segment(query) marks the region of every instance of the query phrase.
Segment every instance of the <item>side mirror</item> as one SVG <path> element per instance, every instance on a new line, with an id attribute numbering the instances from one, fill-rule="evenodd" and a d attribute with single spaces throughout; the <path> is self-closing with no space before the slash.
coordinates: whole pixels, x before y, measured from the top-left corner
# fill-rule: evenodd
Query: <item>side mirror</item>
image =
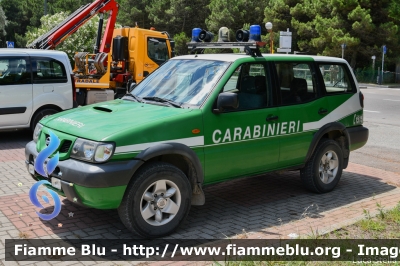
<path id="1" fill-rule="evenodd" d="M 130 92 L 135 88 L 137 84 L 134 82 L 132 82 L 129 87 L 129 90 L 128 91 Z"/>
<path id="2" fill-rule="evenodd" d="M 213 113 L 220 113 L 226 108 L 234 108 L 234 109 L 238 108 L 239 103 L 238 100 L 238 95 L 235 93 L 225 92 L 218 94 L 217 103 L 217 108 L 215 109 L 213 109 Z"/>

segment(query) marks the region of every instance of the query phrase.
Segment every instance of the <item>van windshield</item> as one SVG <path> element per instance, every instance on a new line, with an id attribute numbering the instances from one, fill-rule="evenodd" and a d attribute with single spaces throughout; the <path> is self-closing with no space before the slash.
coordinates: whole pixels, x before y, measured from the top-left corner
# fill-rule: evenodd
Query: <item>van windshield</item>
<path id="1" fill-rule="evenodd" d="M 135 87 L 132 94 L 143 99 L 155 98 L 159 98 L 173 102 L 181 106 L 200 106 L 203 102 L 221 76 L 226 70 L 230 63 L 221 61 L 203 60 L 196 60 L 185 59 L 181 60 L 171 60 L 164 64 Z"/>

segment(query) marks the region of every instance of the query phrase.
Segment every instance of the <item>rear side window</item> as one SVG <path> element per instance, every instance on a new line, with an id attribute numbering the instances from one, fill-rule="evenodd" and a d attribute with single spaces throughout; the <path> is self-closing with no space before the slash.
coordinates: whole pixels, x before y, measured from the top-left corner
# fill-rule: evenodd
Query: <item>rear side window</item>
<path id="1" fill-rule="evenodd" d="M 275 65 L 278 76 L 279 86 L 279 92 L 281 99 L 282 105 L 300 104 L 308 102 L 313 100 L 317 97 L 317 93 L 315 75 L 313 75 L 312 66 L 310 63 L 304 62 L 276 62 Z"/>
<path id="2" fill-rule="evenodd" d="M 64 83 L 68 82 L 67 74 L 64 66 L 61 62 L 55 59 L 51 58 L 44 58 L 34 58 L 33 63 L 33 73 L 34 83 L 40 84 L 43 83 Z"/>
<path id="3" fill-rule="evenodd" d="M 319 69 L 323 78 L 327 94 L 336 94 L 351 93 L 356 92 L 355 86 L 352 81 L 348 68 L 344 65 L 338 64 L 324 63 L 319 64 Z"/>
<path id="4" fill-rule="evenodd" d="M 9 57 L 0 57 L 0 85 L 12 85 L 31 84 L 31 69 L 28 57 L 11 56 Z"/>

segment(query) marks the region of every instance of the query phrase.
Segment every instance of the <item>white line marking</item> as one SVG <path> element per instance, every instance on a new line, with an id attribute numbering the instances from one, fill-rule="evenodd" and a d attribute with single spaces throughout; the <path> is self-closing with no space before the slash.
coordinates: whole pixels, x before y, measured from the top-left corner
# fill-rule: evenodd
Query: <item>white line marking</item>
<path id="1" fill-rule="evenodd" d="M 384 99 L 382 100 L 391 101 L 400 101 L 400 100 L 396 100 L 388 99 Z"/>
<path id="2" fill-rule="evenodd" d="M 379 113 L 381 112 L 378 111 L 374 111 L 366 110 L 362 110 L 365 112 Z"/>

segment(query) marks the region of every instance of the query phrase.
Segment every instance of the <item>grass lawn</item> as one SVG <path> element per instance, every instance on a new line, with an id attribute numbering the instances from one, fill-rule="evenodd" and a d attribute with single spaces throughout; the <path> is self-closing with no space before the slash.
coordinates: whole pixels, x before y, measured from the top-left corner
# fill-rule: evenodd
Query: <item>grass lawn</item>
<path id="1" fill-rule="evenodd" d="M 396 246 L 398 250 L 400 247 L 400 203 L 393 209 L 385 211 L 383 206 L 377 204 L 378 215 L 372 218 L 368 210 L 359 210 L 364 213 L 365 217 L 364 219 L 354 224 L 331 232 L 323 235 L 317 235 L 315 234 L 304 240 L 309 241 L 310 239 L 323 240 L 335 239 L 337 240 L 348 239 L 352 240 L 373 239 L 390 239 L 389 247 Z M 400 265 L 400 253 L 398 259 L 392 259 L 391 263 L 384 262 L 364 262 L 356 260 L 342 262 L 342 261 L 329 262 L 317 261 L 310 262 L 298 261 L 289 262 L 259 261 L 227 261 L 223 263 L 215 263 L 215 265 L 243 266 L 258 265 Z M 300 242 L 304 239 L 299 239 L 294 241 Z M 347 248 L 342 246 L 342 250 Z M 394 260 L 398 260 L 395 263 Z"/>

